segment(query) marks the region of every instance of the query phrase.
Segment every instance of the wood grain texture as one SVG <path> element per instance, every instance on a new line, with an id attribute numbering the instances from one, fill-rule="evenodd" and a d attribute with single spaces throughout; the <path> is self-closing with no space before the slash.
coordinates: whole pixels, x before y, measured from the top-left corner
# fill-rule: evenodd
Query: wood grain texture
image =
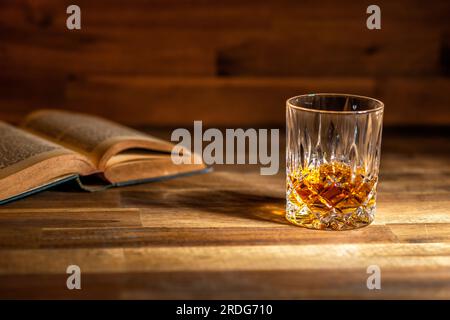
<path id="1" fill-rule="evenodd" d="M 90 194 L 56 189 L 0 207 L 0 298 L 45 298 L 68 299 L 80 298 L 223 299 L 268 299 L 327 298 L 450 299 L 450 139 L 444 134 L 428 137 L 406 132 L 400 135 L 386 133 L 383 142 L 381 178 L 375 222 L 366 228 L 342 232 L 314 231 L 290 225 L 284 218 L 284 175 L 260 176 L 256 166 L 235 166 L 217 167 L 214 173 Z M 65 289 L 67 265 L 78 264 L 82 271 L 82 291 Z M 373 291 L 366 289 L 367 267 L 374 264 L 379 265 L 382 272 L 382 289 Z"/>
<path id="2" fill-rule="evenodd" d="M 134 125 L 189 125 L 193 119 L 201 119 L 212 125 L 258 125 L 270 123 L 280 124 L 284 122 L 284 100 L 294 95 L 316 92 L 338 92 L 368 95 L 381 99 L 386 103 L 386 125 L 450 124 L 449 98 L 450 50 L 450 1 L 437 0 L 432 3 L 403 0 L 376 2 L 382 8 L 382 29 L 373 31 L 366 28 L 366 4 L 348 0 L 338 2 L 326 0 L 314 1 L 271 0 L 267 1 L 197 1 L 193 3 L 177 0 L 130 0 L 124 5 L 123 1 L 99 0 L 95 1 L 81 0 L 76 3 L 82 8 L 82 30 L 69 32 L 65 27 L 67 0 L 18 1 L 2 1 L 0 8 L 0 119 L 18 123 L 27 112 L 43 107 L 62 108 L 95 113 Z"/>

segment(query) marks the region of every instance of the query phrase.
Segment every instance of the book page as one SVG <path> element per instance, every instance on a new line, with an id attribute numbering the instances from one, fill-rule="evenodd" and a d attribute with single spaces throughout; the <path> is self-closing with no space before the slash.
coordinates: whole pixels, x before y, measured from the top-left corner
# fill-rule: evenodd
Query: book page
<path id="1" fill-rule="evenodd" d="M 42 110 L 33 113 L 27 117 L 23 125 L 24 128 L 45 137 L 74 150 L 90 157 L 93 161 L 98 163 L 104 154 L 116 143 L 126 141 L 145 141 L 155 149 L 153 150 L 170 151 L 172 147 L 170 143 L 155 138 L 135 130 L 95 116 L 65 111 L 55 110 Z"/>
<path id="2" fill-rule="evenodd" d="M 18 171 L 43 159 L 66 153 L 70 153 L 72 152 L 58 145 L 35 136 L 8 124 L 0 121 L 0 179 L 6 176 Z"/>

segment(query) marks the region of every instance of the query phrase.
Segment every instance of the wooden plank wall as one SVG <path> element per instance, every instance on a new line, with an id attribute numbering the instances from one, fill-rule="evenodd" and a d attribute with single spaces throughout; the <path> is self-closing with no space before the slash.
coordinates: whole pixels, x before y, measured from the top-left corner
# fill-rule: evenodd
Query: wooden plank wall
<path id="1" fill-rule="evenodd" d="M 373 3 L 368 1 L 288 0 L 228 0 L 224 1 L 140 0 L 75 0 L 1 0 L 0 5 L 0 119 L 17 122 L 29 111 L 41 107 L 63 108 L 99 114 L 133 125 L 147 124 L 157 126 L 191 125 L 193 120 L 200 119 L 208 125 L 253 126 L 284 123 L 284 102 L 286 98 L 297 94 L 313 92 L 345 92 L 374 96 L 386 101 L 385 123 L 389 125 L 450 125 L 450 0 L 427 1 L 395 0 L 376 1 L 382 11 L 382 30 L 371 31 L 366 28 L 366 7 Z M 66 6 L 77 3 L 82 9 L 82 31 L 70 31 L 65 28 Z"/>

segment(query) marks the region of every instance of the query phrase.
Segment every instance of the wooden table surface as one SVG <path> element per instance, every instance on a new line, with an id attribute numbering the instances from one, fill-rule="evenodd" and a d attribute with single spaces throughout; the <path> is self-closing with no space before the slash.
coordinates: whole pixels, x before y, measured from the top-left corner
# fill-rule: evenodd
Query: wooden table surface
<path id="1" fill-rule="evenodd" d="M 450 298 L 450 140 L 448 135 L 436 134 L 428 138 L 386 135 L 383 142 L 382 167 L 376 218 L 372 225 L 358 230 L 341 232 L 314 231 L 290 225 L 284 219 L 284 175 L 260 176 L 257 167 L 227 166 L 209 174 L 91 194 L 81 192 L 47 191 L 24 200 L 0 207 L 0 298 L 148 298 L 152 299 L 223 298 L 267 299 L 330 298 Z M 81 269 L 81 290 L 67 290 L 66 285 L 66 267 L 77 264 Z M 381 269 L 381 290 L 368 290 L 366 285 L 368 265 L 378 265 Z"/>

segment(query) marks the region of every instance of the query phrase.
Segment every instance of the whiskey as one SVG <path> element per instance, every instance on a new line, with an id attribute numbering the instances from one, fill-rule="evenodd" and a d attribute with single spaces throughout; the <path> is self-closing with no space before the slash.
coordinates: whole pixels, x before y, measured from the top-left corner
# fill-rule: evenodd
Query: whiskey
<path id="1" fill-rule="evenodd" d="M 291 172 L 287 178 L 287 219 L 294 224 L 310 228 L 328 230 L 343 230 L 352 229 L 368 225 L 374 220 L 377 176 L 369 177 L 362 167 L 351 168 L 348 164 L 340 162 L 323 163 L 316 167 L 310 167 Z"/>

